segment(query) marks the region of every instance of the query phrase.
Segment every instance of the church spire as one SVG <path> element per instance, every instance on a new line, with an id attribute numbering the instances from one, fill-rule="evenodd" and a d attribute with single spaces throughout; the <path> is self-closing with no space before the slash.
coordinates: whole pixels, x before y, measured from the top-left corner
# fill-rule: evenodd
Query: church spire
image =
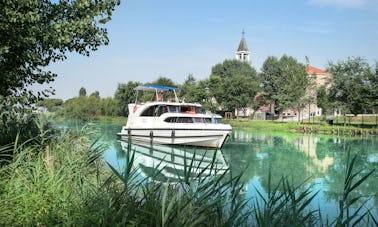
<path id="1" fill-rule="evenodd" d="M 239 44 L 239 46 L 236 53 L 236 59 L 240 61 L 250 63 L 250 51 L 248 49 L 247 44 L 245 38 L 245 33 L 243 29 L 242 34 L 242 38 Z"/>

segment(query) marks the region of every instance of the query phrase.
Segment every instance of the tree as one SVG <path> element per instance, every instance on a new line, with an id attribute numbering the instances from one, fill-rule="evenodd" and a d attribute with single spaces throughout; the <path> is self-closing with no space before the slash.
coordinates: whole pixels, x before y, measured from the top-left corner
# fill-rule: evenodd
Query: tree
<path id="1" fill-rule="evenodd" d="M 5 103 L 30 105 L 39 99 L 47 96 L 53 92 L 52 87 L 36 94 L 26 87 L 35 83 L 43 84 L 53 81 L 57 75 L 45 68 L 52 62 L 60 61 L 66 59 L 68 52 L 76 52 L 80 54 L 88 56 L 91 51 L 95 51 L 99 46 L 108 44 L 107 30 L 99 25 L 109 21 L 115 6 L 119 4 L 121 0 L 71 0 L 54 1 L 44 0 L 2 0 L 0 3 L 0 102 Z"/>
<path id="2" fill-rule="evenodd" d="M 275 107 L 280 113 L 286 109 L 296 109 L 299 113 L 308 102 L 306 96 L 306 92 L 310 83 L 308 76 L 305 70 L 305 65 L 298 62 L 295 58 L 284 55 L 279 60 L 275 57 L 268 57 L 263 64 L 262 71 L 260 75 L 264 92 L 264 96 L 267 100 L 275 105 Z"/>
<path id="3" fill-rule="evenodd" d="M 196 85 L 196 80 L 193 76 L 192 74 L 189 74 L 182 85 L 180 87 L 180 97 L 186 99 L 184 100 L 189 100 L 191 98 L 190 93 L 195 87 Z"/>
<path id="4" fill-rule="evenodd" d="M 67 100 L 63 105 L 63 110 L 59 113 L 65 117 L 72 119 L 77 119 L 87 121 L 92 120 L 101 114 L 101 104 L 100 99 L 97 98 L 93 96 L 80 96 L 82 97 L 77 97 Z"/>
<path id="5" fill-rule="evenodd" d="M 176 87 L 178 86 L 170 79 L 169 78 L 160 76 L 156 81 L 152 82 L 153 85 L 165 86 Z"/>
<path id="6" fill-rule="evenodd" d="M 264 94 L 264 98 L 265 98 L 267 103 L 271 103 L 275 105 L 276 107 L 278 104 L 278 100 L 273 97 L 277 94 L 278 94 L 280 86 L 279 82 L 280 78 L 281 75 L 279 62 L 277 58 L 273 56 L 269 56 L 264 62 L 262 67 L 262 71 L 260 74 L 261 83 L 263 90 Z"/>
<path id="7" fill-rule="evenodd" d="M 257 76 L 256 70 L 247 63 L 236 60 L 225 60 L 223 63 L 215 65 L 212 69 L 210 80 L 208 84 L 210 90 L 212 94 L 216 100 L 224 109 L 228 111 L 241 110 L 245 111 L 247 107 L 254 106 L 254 98 L 259 90 L 259 80 Z"/>
<path id="8" fill-rule="evenodd" d="M 53 99 L 47 98 L 42 100 L 41 100 L 36 103 L 36 106 L 42 106 L 46 107 L 47 110 L 51 112 L 55 112 L 59 108 L 62 106 L 63 102 L 63 100 L 61 99 Z"/>
<path id="9" fill-rule="evenodd" d="M 252 76 L 256 75 L 256 71 L 247 63 L 236 60 L 225 60 L 224 62 L 216 65 L 212 67 L 211 74 L 214 75 L 220 76 L 222 78 L 226 78 L 236 76 L 234 75 Z"/>
<path id="10" fill-rule="evenodd" d="M 86 89 L 83 87 L 81 87 L 79 91 L 79 97 L 85 97 L 87 92 L 86 93 Z"/>
<path id="11" fill-rule="evenodd" d="M 243 111 L 244 115 L 246 115 L 246 111 L 248 107 L 252 107 L 256 108 L 255 101 L 254 103 L 254 98 L 257 93 L 258 89 L 258 85 L 252 77 L 237 75 L 236 76 L 225 78 L 222 83 L 223 91 L 216 96 L 218 100 L 226 110 L 239 110 Z"/>
<path id="12" fill-rule="evenodd" d="M 134 88 L 141 84 L 138 82 L 129 81 L 127 84 L 123 83 L 119 83 L 117 89 L 115 93 L 114 98 L 117 103 L 119 107 L 119 115 L 123 116 L 127 116 L 128 114 L 128 104 L 131 103 L 135 102 L 135 93 Z"/>
<path id="13" fill-rule="evenodd" d="M 320 86 L 317 90 L 316 92 L 316 96 L 317 106 L 321 108 L 322 108 L 324 115 L 324 120 L 326 117 L 327 112 L 331 109 L 331 104 L 329 98 L 329 93 L 328 89 L 324 86 Z"/>
<path id="14" fill-rule="evenodd" d="M 90 94 L 92 95 L 89 96 L 92 96 L 98 99 L 100 99 L 100 96 L 99 91 L 96 91 Z"/>
<path id="15" fill-rule="evenodd" d="M 373 113 L 378 113 L 378 62 L 375 63 L 375 68 L 371 70 L 368 74 L 368 78 L 369 84 L 368 82 L 369 92 L 369 105 L 371 108 Z"/>
<path id="16" fill-rule="evenodd" d="M 101 99 L 101 115 L 106 116 L 121 116 L 125 114 L 122 114 L 118 105 L 117 101 L 113 98 L 107 97 L 109 98 Z"/>
<path id="17" fill-rule="evenodd" d="M 346 61 L 340 61 L 335 64 L 330 62 L 327 69 L 333 76 L 330 85 L 330 97 L 334 105 L 335 106 L 345 113 L 350 113 L 355 115 L 360 113 L 364 113 L 367 109 L 371 108 L 372 101 L 376 95 L 372 89 L 375 83 L 370 76 L 372 72 L 366 60 L 359 57 L 348 58 Z"/>

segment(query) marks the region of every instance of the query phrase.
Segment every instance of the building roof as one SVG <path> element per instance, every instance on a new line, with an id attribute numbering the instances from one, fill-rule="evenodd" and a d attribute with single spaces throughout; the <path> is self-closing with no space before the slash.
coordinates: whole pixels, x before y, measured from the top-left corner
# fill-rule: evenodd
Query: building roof
<path id="1" fill-rule="evenodd" d="M 308 65 L 307 67 L 306 65 L 306 71 L 308 75 L 318 74 L 331 75 L 330 73 L 324 70 Z"/>
<path id="2" fill-rule="evenodd" d="M 242 34 L 242 38 L 239 44 L 238 51 L 237 49 L 238 53 L 240 51 L 248 51 L 246 52 L 250 51 L 248 49 L 244 35 L 245 34 L 243 30 Z"/>

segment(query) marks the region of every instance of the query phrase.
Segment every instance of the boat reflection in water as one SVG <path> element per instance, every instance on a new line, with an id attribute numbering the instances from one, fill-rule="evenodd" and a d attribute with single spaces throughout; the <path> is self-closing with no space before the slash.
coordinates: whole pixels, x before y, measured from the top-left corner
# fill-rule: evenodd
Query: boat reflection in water
<path id="1" fill-rule="evenodd" d="M 134 155 L 133 167 L 138 168 L 138 169 L 144 178 L 149 178 L 155 181 L 174 183 L 182 181 L 186 177 L 193 179 L 223 174 L 228 170 L 228 166 L 222 154 L 221 150 L 207 149 L 195 147 L 172 146 L 148 143 L 144 143 L 132 141 L 124 141 L 120 140 L 121 145 L 123 152 L 135 152 Z"/>

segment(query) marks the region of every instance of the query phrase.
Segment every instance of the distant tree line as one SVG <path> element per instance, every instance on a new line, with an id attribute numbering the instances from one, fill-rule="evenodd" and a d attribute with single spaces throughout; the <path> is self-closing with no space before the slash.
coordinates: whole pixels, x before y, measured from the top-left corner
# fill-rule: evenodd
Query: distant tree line
<path id="1" fill-rule="evenodd" d="M 246 109 L 251 107 L 256 109 L 259 105 L 254 97 L 258 94 L 262 94 L 267 104 L 274 104 L 275 108 L 278 113 L 291 108 L 299 112 L 310 102 L 316 101 L 318 106 L 322 108 L 324 113 L 337 110 L 343 113 L 357 114 L 377 111 L 378 101 L 378 82 L 377 63 L 375 68 L 370 67 L 363 58 L 352 58 L 336 63 L 329 63 L 327 70 L 333 75 L 327 80 L 325 85 L 316 87 L 312 77 L 307 74 L 305 65 L 299 62 L 295 58 L 285 55 L 280 58 L 272 56 L 267 58 L 262 66 L 261 73 L 257 73 L 255 69 L 249 64 L 235 60 L 227 60 L 212 67 L 211 74 L 207 79 L 197 80 L 190 73 L 182 84 L 177 84 L 167 77 L 160 77 L 155 81 L 150 82 L 150 84 L 180 87 L 179 95 L 184 102 L 197 102 L 202 104 L 204 109 L 214 112 L 233 111 L 237 110 L 245 113 Z M 113 98 L 101 98 L 97 91 L 87 97 L 85 88 L 80 89 L 79 96 L 68 100 L 64 102 L 53 99 L 47 99 L 37 104 L 44 105 L 50 111 L 55 111 L 62 116 L 87 120 L 100 116 L 128 116 L 128 104 L 134 102 L 135 94 L 133 89 L 142 83 L 134 81 L 130 81 L 126 83 L 119 83 Z M 315 92 L 308 93 L 309 88 Z M 62 106 L 57 109 L 57 105 Z"/>

